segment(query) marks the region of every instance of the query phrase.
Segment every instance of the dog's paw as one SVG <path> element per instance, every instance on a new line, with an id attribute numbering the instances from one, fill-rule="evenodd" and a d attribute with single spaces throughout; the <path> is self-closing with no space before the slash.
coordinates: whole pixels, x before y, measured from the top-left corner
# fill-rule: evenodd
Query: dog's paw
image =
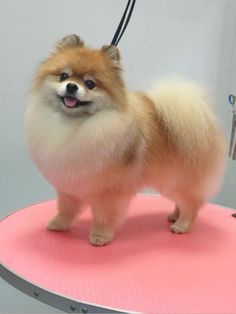
<path id="1" fill-rule="evenodd" d="M 68 231 L 69 227 L 69 226 L 68 222 L 63 219 L 62 217 L 58 216 L 54 217 L 51 221 L 50 220 L 47 226 L 47 229 L 53 231 Z"/>
<path id="2" fill-rule="evenodd" d="M 170 226 L 170 231 L 173 233 L 178 234 L 182 234 L 190 232 L 190 228 L 189 225 L 181 224 L 177 223 L 175 223 Z"/>
<path id="3" fill-rule="evenodd" d="M 91 244 L 95 246 L 104 246 L 111 242 L 112 239 L 108 238 L 98 235 L 90 235 L 90 238 L 89 239 Z"/>
<path id="4" fill-rule="evenodd" d="M 106 245 L 112 241 L 114 236 L 113 233 L 105 231 L 99 230 L 99 233 L 98 230 L 92 230 L 90 234 L 89 239 L 90 243 L 95 246 L 102 246 Z"/>

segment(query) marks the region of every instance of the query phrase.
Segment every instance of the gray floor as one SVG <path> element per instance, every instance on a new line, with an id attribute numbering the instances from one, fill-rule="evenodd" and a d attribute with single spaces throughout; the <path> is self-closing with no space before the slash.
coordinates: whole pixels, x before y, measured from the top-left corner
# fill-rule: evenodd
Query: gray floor
<path id="1" fill-rule="evenodd" d="M 11 314 L 15 313 L 20 314 L 18 313 L 26 314 L 31 313 L 29 314 L 44 313 L 64 313 L 61 311 L 56 309 L 42 303 L 27 296 L 13 287 L 8 284 L 4 280 L 0 279 L 0 294 L 1 298 L 0 305 L 0 313 L 7 313 Z"/>

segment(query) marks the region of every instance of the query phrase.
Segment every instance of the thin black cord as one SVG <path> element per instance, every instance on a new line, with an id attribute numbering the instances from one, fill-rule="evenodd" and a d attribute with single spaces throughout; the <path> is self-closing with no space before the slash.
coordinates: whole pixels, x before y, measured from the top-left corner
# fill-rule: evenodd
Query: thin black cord
<path id="1" fill-rule="evenodd" d="M 112 45 L 116 46 L 117 44 L 117 40 L 119 36 L 121 30 L 124 23 L 125 19 L 129 6 L 131 2 L 131 0 L 129 0 L 127 4 L 124 12 L 119 24 L 112 40 L 111 45 Z"/>
<path id="2" fill-rule="evenodd" d="M 114 36 L 111 42 L 111 45 L 116 46 L 117 46 L 124 33 L 126 29 L 132 14 L 135 4 L 136 0 L 133 0 L 131 3 L 131 0 L 128 0 L 128 2 L 126 6 L 125 10 L 118 26 Z M 128 16 L 126 18 L 127 13 L 128 12 Z M 128 11 L 129 10 L 129 13 Z"/>

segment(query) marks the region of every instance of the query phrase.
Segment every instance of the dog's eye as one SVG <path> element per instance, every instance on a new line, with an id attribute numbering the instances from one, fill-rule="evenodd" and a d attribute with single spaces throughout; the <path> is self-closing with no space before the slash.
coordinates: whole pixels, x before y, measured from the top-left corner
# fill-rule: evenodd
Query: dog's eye
<path id="1" fill-rule="evenodd" d="M 95 86 L 96 86 L 94 81 L 90 80 L 86 80 L 85 83 L 89 90 L 90 89 L 91 90 L 95 88 Z"/>
<path id="2" fill-rule="evenodd" d="M 67 79 L 69 76 L 67 73 L 61 73 L 60 76 L 60 80 L 61 82 Z"/>

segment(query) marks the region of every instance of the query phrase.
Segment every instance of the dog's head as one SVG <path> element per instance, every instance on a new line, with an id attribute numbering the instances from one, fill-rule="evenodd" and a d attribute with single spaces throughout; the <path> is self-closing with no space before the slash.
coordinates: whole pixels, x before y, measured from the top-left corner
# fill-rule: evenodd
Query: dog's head
<path id="1" fill-rule="evenodd" d="M 104 46 L 100 49 L 90 49 L 84 46 L 83 41 L 76 35 L 68 35 L 57 43 L 56 50 L 46 61 L 41 64 L 36 75 L 33 87 L 33 92 L 39 92 L 46 104 L 71 116 L 78 116 L 86 114 L 93 114 L 103 109 L 111 109 L 122 110 L 125 105 L 125 89 L 121 75 L 120 56 L 118 49 L 113 46 Z"/>

